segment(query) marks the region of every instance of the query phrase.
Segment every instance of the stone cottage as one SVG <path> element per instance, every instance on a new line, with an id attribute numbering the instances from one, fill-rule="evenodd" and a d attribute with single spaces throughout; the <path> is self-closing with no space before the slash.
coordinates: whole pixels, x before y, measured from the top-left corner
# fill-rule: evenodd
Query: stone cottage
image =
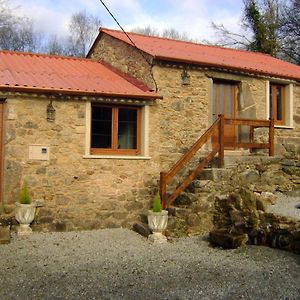
<path id="1" fill-rule="evenodd" d="M 45 204 L 39 210 L 35 220 L 43 230 L 67 230 L 121 226 L 136 220 L 137 212 L 146 207 L 148 198 L 156 182 L 160 170 L 159 159 L 159 149 L 154 141 L 158 141 L 158 117 L 156 113 L 150 118 L 150 108 L 159 96 L 138 80 L 102 62 L 83 59 L 1 51 L 0 56 L 1 128 L 3 139 L 2 159 L 3 171 L 1 180 L 2 186 L 2 202 L 7 212 L 14 209 L 14 202 L 17 201 L 22 182 L 26 179 L 34 200 L 39 200 Z M 152 131 L 153 141 L 149 142 L 149 136 L 141 133 Z"/>
<path id="2" fill-rule="evenodd" d="M 207 129 L 216 119 L 219 114 L 232 118 L 275 120 L 275 131 L 276 155 L 291 150 L 300 151 L 300 67 L 262 54 L 134 34 L 129 34 L 131 41 L 119 30 L 100 29 L 100 33 L 88 54 L 88 59 L 78 59 L 8 52 L 0 52 L 0 89 L 2 96 L 3 165 L 2 186 L 3 202 L 8 211 L 13 205 L 23 180 L 27 179 L 34 198 L 44 200 L 44 206 L 39 209 L 37 220 L 42 228 L 53 230 L 87 229 L 130 225 L 137 220 L 140 213 L 149 207 L 150 200 L 157 191 L 160 171 L 168 170 Z M 244 128 L 228 127 L 225 133 L 225 145 L 228 150 L 234 150 L 236 142 L 248 138 L 249 132 Z"/>

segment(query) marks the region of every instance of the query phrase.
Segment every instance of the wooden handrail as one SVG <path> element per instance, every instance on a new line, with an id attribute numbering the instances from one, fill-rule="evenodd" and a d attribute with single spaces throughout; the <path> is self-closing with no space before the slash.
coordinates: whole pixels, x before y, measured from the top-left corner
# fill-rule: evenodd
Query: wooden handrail
<path id="1" fill-rule="evenodd" d="M 224 131 L 224 118 L 221 114 L 218 118 L 207 130 L 191 147 L 177 162 L 168 172 L 160 172 L 160 193 L 161 199 L 164 209 L 168 207 L 195 178 L 207 165 L 213 158 L 217 152 L 223 151 L 223 154 L 219 155 L 219 160 L 224 160 L 224 145 L 220 147 L 222 140 L 224 143 L 224 138 L 221 138 L 219 133 Z M 217 149 L 213 149 L 210 153 L 197 167 L 179 187 L 175 191 L 167 200 L 167 185 L 174 177 L 194 156 L 201 147 L 211 138 L 213 134 L 218 129 L 219 137 L 219 142 L 217 146 Z M 218 163 L 221 167 L 223 165 L 223 161 Z M 221 135 L 224 137 L 224 133 Z"/>
<path id="2" fill-rule="evenodd" d="M 242 125 L 258 127 L 269 127 L 270 125 L 270 120 L 261 120 L 243 119 L 238 119 L 224 118 L 225 125 Z"/>
<path id="3" fill-rule="evenodd" d="M 225 126 L 228 125 L 240 126 L 238 125 L 250 126 L 249 143 L 236 143 L 233 145 L 240 148 L 259 149 L 269 149 L 269 155 L 274 156 L 274 136 L 275 132 L 274 127 L 274 120 L 264 120 L 236 119 L 226 118 L 222 115 L 219 115 L 217 119 L 195 143 L 191 147 L 176 163 L 168 172 L 160 172 L 160 195 L 164 210 L 182 193 L 197 176 L 208 164 L 215 156 L 218 152 L 218 165 L 220 168 L 224 166 L 224 145 L 225 141 L 224 134 Z M 202 160 L 183 182 L 168 198 L 167 196 L 167 186 L 170 182 L 183 167 L 186 166 L 204 144 L 212 137 L 216 130 L 218 131 L 218 142 L 208 155 Z M 269 128 L 269 143 L 254 143 L 254 128 L 266 127 Z"/>
<path id="4" fill-rule="evenodd" d="M 218 118 L 212 126 L 194 143 L 191 147 L 177 162 L 166 174 L 166 183 L 168 183 L 190 160 L 197 152 L 207 141 L 212 135 L 215 129 L 216 129 L 220 122 L 220 118 Z"/>

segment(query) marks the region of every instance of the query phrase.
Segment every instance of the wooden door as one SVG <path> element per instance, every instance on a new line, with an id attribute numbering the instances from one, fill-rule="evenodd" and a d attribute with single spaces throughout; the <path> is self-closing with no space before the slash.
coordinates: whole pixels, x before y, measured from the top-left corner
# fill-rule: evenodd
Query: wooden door
<path id="1" fill-rule="evenodd" d="M 228 82 L 224 81 L 215 81 L 213 84 L 213 91 L 212 114 L 213 122 L 217 119 L 219 114 L 223 114 L 225 117 L 232 118 L 237 118 L 237 97 L 238 87 L 237 83 Z M 236 130 L 236 126 L 230 125 L 226 125 L 224 131 L 224 145 L 226 149 L 234 149 L 235 147 L 237 136 Z M 216 133 L 212 140 L 214 146 L 218 141 L 218 137 Z"/>

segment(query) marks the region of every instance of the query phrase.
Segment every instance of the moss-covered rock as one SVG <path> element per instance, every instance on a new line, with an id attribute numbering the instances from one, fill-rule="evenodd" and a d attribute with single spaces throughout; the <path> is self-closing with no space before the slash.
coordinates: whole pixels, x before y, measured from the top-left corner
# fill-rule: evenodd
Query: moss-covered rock
<path id="1" fill-rule="evenodd" d="M 215 206 L 215 211 L 213 219 L 213 222 L 216 229 L 229 228 L 235 227 L 242 228 L 246 233 L 251 231 L 259 226 L 259 214 L 257 210 L 257 196 L 253 192 L 248 189 L 244 188 L 239 188 L 234 192 L 228 195 L 216 197 Z"/>

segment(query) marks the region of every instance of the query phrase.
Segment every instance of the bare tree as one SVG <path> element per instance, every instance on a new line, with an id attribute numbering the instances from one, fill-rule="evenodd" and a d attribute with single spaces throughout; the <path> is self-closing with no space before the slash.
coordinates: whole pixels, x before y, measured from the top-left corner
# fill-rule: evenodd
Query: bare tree
<path id="1" fill-rule="evenodd" d="M 188 37 L 189 36 L 185 33 L 182 33 L 177 30 L 173 28 L 166 29 L 161 32 L 156 28 L 149 25 L 145 27 L 137 27 L 132 30 L 134 32 L 146 35 L 153 36 L 168 38 L 177 40 L 192 41 L 192 39 Z"/>
<path id="2" fill-rule="evenodd" d="M 7 26 L 9 23 L 12 15 L 11 10 L 8 5 L 8 4 L 7 0 L 0 0 L 0 28 L 4 27 L 2 26 Z"/>
<path id="3" fill-rule="evenodd" d="M 214 44 L 221 45 L 219 46 L 238 48 L 247 49 L 248 45 L 253 41 L 247 37 L 247 34 L 243 33 L 241 33 L 233 32 L 228 29 L 222 24 L 218 24 L 212 21 L 211 25 L 215 32 L 215 34 L 218 39 Z M 208 41 L 206 40 L 203 42 L 210 44 L 212 44 Z"/>
<path id="4" fill-rule="evenodd" d="M 101 25 L 101 20 L 94 16 L 89 14 L 84 10 L 79 12 L 72 15 L 69 27 L 70 32 L 68 50 L 68 54 L 72 56 L 77 56 L 84 57 L 92 44 L 98 32 L 98 30 Z"/>
<path id="5" fill-rule="evenodd" d="M 166 29 L 162 32 L 161 36 L 164 37 L 177 40 L 191 41 L 191 40 L 186 33 L 177 31 L 177 30 L 173 28 L 168 28 L 170 29 Z"/>
<path id="6" fill-rule="evenodd" d="M 155 28 L 150 26 L 149 24 L 148 26 L 144 27 L 137 27 L 132 30 L 133 32 L 149 36 L 160 36 L 160 32 Z"/>
<path id="7" fill-rule="evenodd" d="M 84 10 L 72 15 L 69 25 L 69 36 L 65 38 L 54 35 L 49 37 L 45 36 L 42 40 L 42 34 L 35 31 L 32 19 L 25 17 L 26 16 L 19 17 L 15 14 L 16 8 L 11 7 L 9 0 L 0 0 L 0 49 L 7 50 L 21 51 L 38 52 L 45 52 L 49 54 L 76 56 L 84 57 L 91 45 L 97 35 L 101 22 L 99 18 L 89 14 Z M 42 46 L 42 41 L 45 44 Z"/>
<path id="8" fill-rule="evenodd" d="M 44 46 L 44 52 L 45 52 L 51 55 L 67 55 L 68 49 L 67 50 L 68 42 L 65 38 L 58 38 L 58 36 L 57 35 L 53 35 L 48 38 L 45 48 Z"/>
<path id="9" fill-rule="evenodd" d="M 7 50 L 22 51 L 37 52 L 41 44 L 41 35 L 34 30 L 33 22 L 31 19 L 24 17 L 18 17 L 13 14 L 13 9 L 9 6 L 9 2 L 6 0 L 0 0 L 0 49 Z"/>

